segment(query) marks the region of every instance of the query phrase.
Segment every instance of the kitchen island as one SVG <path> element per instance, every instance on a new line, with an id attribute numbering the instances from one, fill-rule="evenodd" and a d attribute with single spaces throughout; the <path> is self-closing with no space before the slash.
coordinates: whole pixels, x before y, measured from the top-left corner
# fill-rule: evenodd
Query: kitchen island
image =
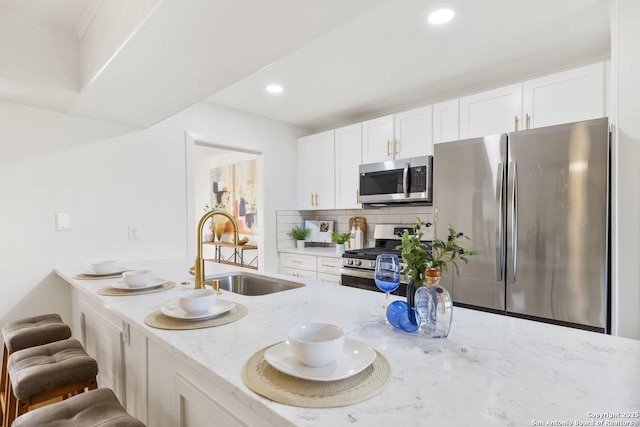
<path id="1" fill-rule="evenodd" d="M 181 331 L 154 329 L 144 324 L 145 317 L 186 288 L 181 282 L 192 279 L 186 271 L 191 263 L 187 259 L 123 264 L 132 268 L 150 268 L 155 276 L 176 282 L 176 287 L 167 291 L 136 296 L 100 296 L 95 293 L 114 280 L 74 280 L 73 276 L 88 270 L 89 266 L 57 269 L 57 274 L 72 285 L 74 304 L 74 334 L 84 340 L 89 352 L 94 348 L 120 356 L 115 358 L 97 358 L 104 379 L 99 386 L 111 386 L 125 403 L 128 411 L 152 427 L 186 425 L 224 425 L 218 417 L 231 420 L 228 425 L 317 426 L 413 426 L 640 425 L 640 341 L 632 340 L 455 307 L 451 332 L 447 339 L 429 339 L 417 333 L 406 333 L 375 321 L 382 313 L 383 294 L 305 280 L 305 287 L 262 296 L 243 296 L 223 291 L 221 298 L 245 305 L 249 310 L 247 316 L 233 323 L 212 328 Z M 393 370 L 393 380 L 383 392 L 364 402 L 339 408 L 309 409 L 275 403 L 256 394 L 244 384 L 241 375 L 243 365 L 257 351 L 284 340 L 289 329 L 297 323 L 312 321 L 340 324 L 348 338 L 364 342 L 385 356 Z M 99 322 L 85 323 L 92 313 L 98 313 L 113 325 L 122 322 L 122 330 L 117 332 L 124 342 L 109 345 L 108 334 Z M 207 275 L 239 270 L 225 265 L 207 264 Z M 120 371 L 116 363 L 127 363 L 127 368 Z"/>

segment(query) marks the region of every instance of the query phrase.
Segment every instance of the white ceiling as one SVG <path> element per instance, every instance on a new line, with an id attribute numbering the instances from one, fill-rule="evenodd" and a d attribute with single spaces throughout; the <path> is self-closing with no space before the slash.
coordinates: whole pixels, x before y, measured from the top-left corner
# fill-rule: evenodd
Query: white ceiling
<path id="1" fill-rule="evenodd" d="M 332 0 L 316 1 L 282 0 L 233 2 L 226 0 L 134 0 L 154 5 L 151 11 L 108 59 L 97 76 L 77 93 L 64 92 L 64 113 L 143 127 L 147 127 L 201 100 L 314 130 L 320 130 L 486 88 L 605 58 L 610 54 L 608 1 L 602 0 Z M 19 18 L 80 39 L 105 2 L 101 0 L 0 0 L 0 14 Z M 13 75 L 3 80 L 2 59 L 0 64 L 0 100 L 48 108 L 34 100 L 57 96 L 55 87 L 20 82 Z M 427 13 L 445 4 L 457 12 L 453 21 L 438 28 L 425 24 Z M 264 85 L 278 81 L 286 90 L 276 97 L 265 93 Z M 106 38 L 112 28 L 103 24 L 102 30 Z M 82 46 L 86 53 L 101 46 Z M 125 13 L 133 0 L 121 4 Z M 78 47 L 81 65 L 83 51 Z"/>
<path id="2" fill-rule="evenodd" d="M 0 0 L 0 10 L 9 13 L 27 20 L 32 23 L 45 27 L 49 29 L 77 39 L 82 38 L 82 33 L 88 22 L 84 22 L 91 19 L 91 11 L 97 7 L 102 0 L 40 0 L 36 1 L 30 0 Z"/>
<path id="3" fill-rule="evenodd" d="M 608 3 L 602 0 L 482 0 L 396 0 L 387 2 L 308 44 L 297 51 L 208 98 L 209 102 L 317 130 L 330 128 L 415 105 L 422 105 L 466 92 L 494 86 L 508 80 L 514 81 L 609 55 L 610 46 Z M 435 27 L 426 23 L 428 14 L 443 4 L 454 9 L 455 17 L 450 23 Z M 280 95 L 270 95 L 263 88 L 270 82 L 279 82 L 285 89 Z"/>

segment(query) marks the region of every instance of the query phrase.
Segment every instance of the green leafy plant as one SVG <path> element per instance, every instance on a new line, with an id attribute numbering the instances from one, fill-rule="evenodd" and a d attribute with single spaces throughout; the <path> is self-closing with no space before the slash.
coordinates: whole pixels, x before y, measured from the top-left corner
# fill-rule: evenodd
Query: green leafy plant
<path id="1" fill-rule="evenodd" d="M 312 230 L 309 228 L 303 228 L 300 226 L 294 226 L 288 234 L 291 237 L 296 240 L 306 240 L 307 236 L 308 238 Z"/>
<path id="2" fill-rule="evenodd" d="M 331 240 L 338 244 L 343 244 L 347 242 L 350 238 L 350 232 L 341 232 L 343 233 L 333 232 L 335 233 L 331 233 Z"/>
<path id="3" fill-rule="evenodd" d="M 413 234 L 409 234 L 407 230 L 403 233 L 401 245 L 395 247 L 402 250 L 402 258 L 406 266 L 404 270 L 405 279 L 410 276 L 414 281 L 416 287 L 422 286 L 425 279 L 424 273 L 426 268 L 430 267 L 439 269 L 446 272 L 449 272 L 449 263 L 455 267 L 456 275 L 460 278 L 460 272 L 457 262 L 461 261 L 467 264 L 469 256 L 478 255 L 477 251 L 466 250 L 461 244 L 461 239 L 470 240 L 463 232 L 457 232 L 450 224 L 448 238 L 446 242 L 434 237 L 431 252 L 428 248 L 421 240 L 423 233 L 422 228 L 427 225 L 418 217 L 417 222 L 413 227 Z"/>

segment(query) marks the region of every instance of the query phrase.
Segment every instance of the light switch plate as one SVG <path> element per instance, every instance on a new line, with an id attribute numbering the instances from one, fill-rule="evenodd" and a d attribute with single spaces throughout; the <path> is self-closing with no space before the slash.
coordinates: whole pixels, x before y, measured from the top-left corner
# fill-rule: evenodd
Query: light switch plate
<path id="1" fill-rule="evenodd" d="M 57 213 L 56 214 L 56 231 L 66 231 L 70 230 L 70 213 L 59 212 Z"/>

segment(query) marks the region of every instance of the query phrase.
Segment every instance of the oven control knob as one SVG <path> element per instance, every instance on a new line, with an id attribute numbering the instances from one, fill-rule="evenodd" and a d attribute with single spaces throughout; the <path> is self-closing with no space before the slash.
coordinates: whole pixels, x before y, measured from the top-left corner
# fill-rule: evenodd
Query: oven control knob
<path id="1" fill-rule="evenodd" d="M 375 268 L 375 261 L 370 261 L 369 263 L 369 267 L 371 268 Z"/>
<path id="2" fill-rule="evenodd" d="M 347 265 L 353 265 L 353 259 L 347 259 Z"/>
<path id="3" fill-rule="evenodd" d="M 355 260 L 354 261 L 354 265 L 356 266 L 360 266 L 361 264 L 361 260 L 357 259 Z"/>

